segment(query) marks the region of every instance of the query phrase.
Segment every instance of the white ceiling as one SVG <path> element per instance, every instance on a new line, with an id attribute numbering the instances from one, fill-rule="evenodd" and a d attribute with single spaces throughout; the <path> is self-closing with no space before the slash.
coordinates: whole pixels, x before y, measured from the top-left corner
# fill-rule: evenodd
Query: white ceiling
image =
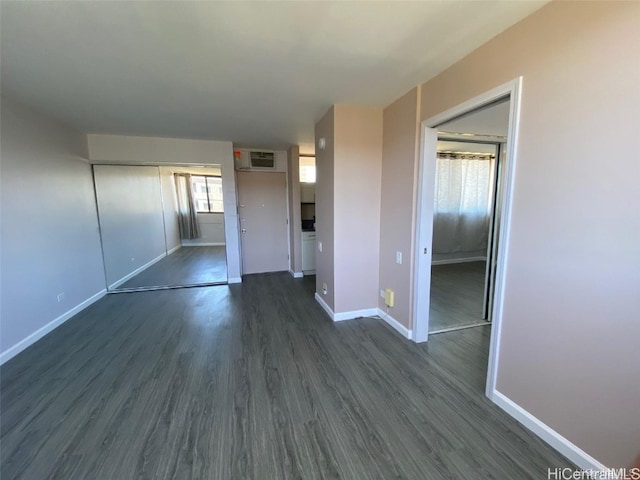
<path id="1" fill-rule="evenodd" d="M 432 77 L 514 23 L 541 7 L 546 1 L 487 0 L 483 1 L 347 2 L 201 2 L 1 1 L 1 76 L 3 92 L 84 132 L 231 140 L 238 146 L 284 148 L 297 143 L 306 151 L 313 145 L 314 124 L 334 102 L 384 107 L 414 86 Z"/>

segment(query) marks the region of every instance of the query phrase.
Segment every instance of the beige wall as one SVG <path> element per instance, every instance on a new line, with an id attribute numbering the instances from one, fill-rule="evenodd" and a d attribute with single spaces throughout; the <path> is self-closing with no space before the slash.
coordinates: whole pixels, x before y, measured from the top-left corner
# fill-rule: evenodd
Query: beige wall
<path id="1" fill-rule="evenodd" d="M 417 145 L 419 134 L 419 88 L 414 88 L 386 108 L 383 115 L 383 140 L 380 233 L 380 289 L 394 289 L 396 305 L 388 310 L 389 315 L 406 327 L 411 329 L 412 311 L 412 283 L 411 278 L 413 270 L 414 242 L 413 226 L 415 213 L 417 166 Z M 402 252 L 403 264 L 396 264 L 396 251 Z M 383 299 L 379 298 L 378 307 L 388 311 Z"/>
<path id="2" fill-rule="evenodd" d="M 335 105 L 334 183 L 335 301 L 335 313 L 348 312 L 377 307 L 379 276 L 380 200 L 382 148 L 382 109 L 345 105 Z"/>
<path id="3" fill-rule="evenodd" d="M 290 261 L 290 268 L 292 272 L 297 273 L 302 272 L 302 256 L 301 233 L 301 215 L 300 192 L 299 169 L 299 146 L 293 146 L 287 152 L 287 165 L 289 220 Z"/>
<path id="4" fill-rule="evenodd" d="M 89 158 L 92 163 L 106 162 L 111 163 L 128 163 L 160 165 L 165 164 L 175 165 L 180 164 L 222 164 L 233 159 L 233 147 L 231 142 L 225 141 L 200 140 L 169 138 L 98 134 L 90 134 L 86 136 L 88 140 Z"/>
<path id="5" fill-rule="evenodd" d="M 341 105 L 334 105 L 316 125 L 315 135 L 317 143 L 320 138 L 326 138 L 325 150 L 316 149 L 316 224 L 317 240 L 323 243 L 323 252 L 316 251 L 316 291 L 336 315 L 377 308 L 377 296 L 379 280 L 380 199 L 382 151 L 382 110 L 368 107 Z M 328 295 L 322 295 L 323 282 L 328 286 Z"/>
<path id="6" fill-rule="evenodd" d="M 2 287 L 0 301 L 0 364 L 5 362 L 104 294 L 105 281 L 91 168 L 87 161 L 86 136 L 38 113 L 23 105 L 3 96 L 0 102 L 2 153 L 0 184 L 0 215 L 2 219 L 2 232 L 0 246 L 2 261 L 0 276 Z"/>
<path id="7" fill-rule="evenodd" d="M 335 311 L 334 292 L 334 106 L 329 110 L 315 126 L 316 145 L 320 138 L 325 138 L 326 146 L 324 150 L 316 148 L 316 240 L 323 243 L 323 252 L 316 250 L 316 291 L 333 311 Z M 327 294 L 323 296 L 322 289 L 323 283 L 327 283 L 328 289 Z"/>
<path id="8" fill-rule="evenodd" d="M 640 357 L 635 353 L 640 335 L 640 255 L 637 242 L 640 237 L 640 161 L 640 95 L 639 2 L 552 2 L 423 85 L 421 107 L 423 120 L 502 83 L 523 75 L 521 120 L 506 279 L 505 303 L 497 389 L 589 454 L 610 467 L 629 463 L 640 447 L 639 401 Z M 406 181 L 401 188 L 410 189 L 413 183 Z"/>

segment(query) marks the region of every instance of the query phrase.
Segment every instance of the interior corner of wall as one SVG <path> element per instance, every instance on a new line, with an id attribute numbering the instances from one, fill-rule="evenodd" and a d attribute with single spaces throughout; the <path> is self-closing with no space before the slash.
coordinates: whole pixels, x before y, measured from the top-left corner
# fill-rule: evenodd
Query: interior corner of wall
<path id="1" fill-rule="evenodd" d="M 422 96 L 422 84 L 418 84 L 416 88 L 416 125 L 419 126 L 421 122 L 421 118 Z"/>

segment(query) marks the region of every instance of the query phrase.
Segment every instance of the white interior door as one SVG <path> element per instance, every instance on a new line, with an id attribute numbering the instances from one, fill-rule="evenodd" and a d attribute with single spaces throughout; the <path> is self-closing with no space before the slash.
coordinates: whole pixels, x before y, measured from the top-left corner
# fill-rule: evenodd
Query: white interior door
<path id="1" fill-rule="evenodd" d="M 424 128 L 422 135 L 422 148 L 419 171 L 418 188 L 417 223 L 417 239 L 416 244 L 414 298 L 414 319 L 413 340 L 417 342 L 427 341 L 428 337 L 432 251 L 435 181 L 437 149 L 437 128 Z"/>
<path id="2" fill-rule="evenodd" d="M 262 172 L 238 171 L 237 176 L 238 198 L 242 251 L 242 274 L 262 273 L 288 270 L 288 244 L 286 188 L 286 174 L 279 172 Z"/>

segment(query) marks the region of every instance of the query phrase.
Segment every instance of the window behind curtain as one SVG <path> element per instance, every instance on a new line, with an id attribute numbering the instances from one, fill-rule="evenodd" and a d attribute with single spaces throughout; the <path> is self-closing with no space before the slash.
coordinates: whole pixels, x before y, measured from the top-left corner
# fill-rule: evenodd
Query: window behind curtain
<path id="1" fill-rule="evenodd" d="M 191 175 L 192 185 L 192 189 L 195 206 L 198 213 L 223 213 L 223 201 L 221 177 L 213 176 L 203 176 Z"/>
<path id="2" fill-rule="evenodd" d="M 433 240 L 433 253 L 438 254 L 486 250 L 488 236 L 489 210 L 491 202 L 492 168 L 493 160 L 490 155 L 439 154 L 437 159 L 434 207 Z"/>
<path id="3" fill-rule="evenodd" d="M 315 157 L 307 156 L 300 156 L 299 161 L 300 183 L 316 183 L 316 172 Z"/>
<path id="4" fill-rule="evenodd" d="M 436 168 L 436 180 L 435 211 L 443 213 L 467 214 L 483 216 L 488 214 L 490 202 L 491 166 L 491 157 L 477 158 L 458 157 L 439 155 Z"/>

